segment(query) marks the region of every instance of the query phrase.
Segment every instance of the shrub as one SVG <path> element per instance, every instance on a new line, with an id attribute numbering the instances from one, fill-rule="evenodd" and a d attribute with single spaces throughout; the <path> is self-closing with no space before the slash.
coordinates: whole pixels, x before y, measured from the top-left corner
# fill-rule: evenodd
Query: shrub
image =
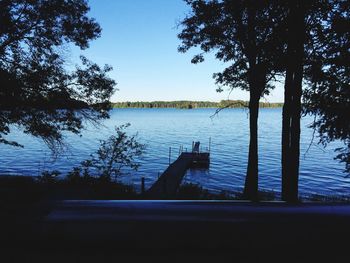
<path id="1" fill-rule="evenodd" d="M 91 167 L 96 169 L 101 179 L 110 181 L 112 178 L 116 179 L 122 172 L 122 168 L 126 167 L 130 168 L 135 171 L 139 168 L 140 164 L 136 160 L 136 158 L 142 155 L 145 149 L 145 145 L 138 143 L 136 139 L 137 135 L 128 136 L 124 130 L 131 125 L 130 124 L 126 124 L 115 128 L 116 134 L 111 136 L 106 140 L 100 140 L 100 148 L 92 155 L 92 159 L 85 162 L 86 168 L 85 166 L 86 172 Z"/>

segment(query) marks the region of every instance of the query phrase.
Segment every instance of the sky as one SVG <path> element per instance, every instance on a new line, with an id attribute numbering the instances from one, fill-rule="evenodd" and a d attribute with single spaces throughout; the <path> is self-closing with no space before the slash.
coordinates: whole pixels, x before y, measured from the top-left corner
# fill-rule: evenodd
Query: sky
<path id="1" fill-rule="evenodd" d="M 217 85 L 212 77 L 213 73 L 219 72 L 229 65 L 215 59 L 212 54 L 207 54 L 205 62 L 198 64 L 191 64 L 191 58 L 199 51 L 193 50 L 185 54 L 177 52 L 177 48 L 181 43 L 176 35 L 182 30 L 176 26 L 190 11 L 186 3 L 182 0 L 89 0 L 90 9 L 89 16 L 95 18 L 102 28 L 102 33 L 101 37 L 91 42 L 89 49 L 82 51 L 77 48 L 72 48 L 70 56 L 72 62 L 78 61 L 79 55 L 84 55 L 89 59 L 101 65 L 108 64 L 113 67 L 110 77 L 116 80 L 118 89 L 111 99 L 114 102 L 122 101 L 189 100 L 219 101 L 225 99 L 236 99 L 249 100 L 249 93 L 237 89 L 230 93 L 227 88 L 221 93 L 216 93 Z M 279 85 L 269 96 L 262 101 L 275 102 L 283 102 L 283 89 Z"/>

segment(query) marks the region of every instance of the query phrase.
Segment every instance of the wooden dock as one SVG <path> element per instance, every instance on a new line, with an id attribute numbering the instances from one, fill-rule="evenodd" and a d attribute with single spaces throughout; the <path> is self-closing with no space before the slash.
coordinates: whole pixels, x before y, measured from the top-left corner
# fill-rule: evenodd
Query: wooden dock
<path id="1" fill-rule="evenodd" d="M 201 167 L 208 168 L 210 160 L 210 152 L 200 152 L 199 144 L 201 143 L 197 142 L 192 146 L 192 152 L 182 152 L 177 159 L 177 160 L 170 164 L 169 166 L 159 178 L 149 189 L 145 194 L 146 197 L 152 199 L 167 199 L 175 197 L 177 191 L 186 172 L 188 168 Z"/>

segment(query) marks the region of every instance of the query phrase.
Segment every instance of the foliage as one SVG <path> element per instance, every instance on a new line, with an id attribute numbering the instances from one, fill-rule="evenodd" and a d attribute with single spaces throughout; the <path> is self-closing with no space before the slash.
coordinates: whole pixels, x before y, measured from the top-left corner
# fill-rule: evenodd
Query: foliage
<path id="1" fill-rule="evenodd" d="M 337 156 L 335 158 L 336 160 L 337 158 L 340 162 L 345 163 L 345 168 L 344 172 L 348 173 L 347 177 L 349 177 L 350 175 L 350 139 L 347 139 L 345 142 L 346 146 L 341 148 L 338 148 L 334 151 L 338 152 Z"/>
<path id="2" fill-rule="evenodd" d="M 43 171 L 40 177 L 38 178 L 40 182 L 45 183 L 54 183 L 56 182 L 56 178 L 62 173 L 57 170 L 52 170 L 54 171 Z"/>
<path id="3" fill-rule="evenodd" d="M 209 192 L 208 190 L 204 188 L 197 184 L 190 183 L 181 184 L 176 195 L 176 199 L 185 200 L 232 200 L 236 199 L 233 195 L 227 192 L 223 191 L 222 192 L 218 194 Z"/>
<path id="4" fill-rule="evenodd" d="M 176 198 L 183 200 L 245 200 L 244 195 L 240 192 L 234 192 L 222 191 L 219 193 L 213 193 L 205 189 L 201 186 L 197 184 L 190 183 L 186 183 L 179 186 Z M 279 199 L 277 193 L 272 190 L 260 190 L 258 193 L 259 201 L 275 201 Z"/>
<path id="5" fill-rule="evenodd" d="M 269 59 L 272 55 L 273 48 L 274 32 L 275 28 L 271 26 L 272 20 L 280 18 L 278 12 L 274 13 L 269 3 L 264 1 L 256 2 L 243 0 L 239 1 L 187 0 L 187 4 L 191 7 L 192 12 L 181 22 L 182 31 L 178 36 L 182 41 L 182 45 L 177 49 L 181 52 L 186 52 L 193 47 L 198 47 L 203 51 L 192 58 L 191 62 L 196 64 L 204 61 L 204 54 L 214 51 L 216 58 L 226 63 L 231 63 L 223 72 L 214 74 L 217 84 L 223 85 L 231 88 L 239 88 L 245 90 L 249 90 L 253 88 L 250 83 L 252 78 L 257 78 L 262 77 L 262 90 L 256 91 L 259 93 L 259 97 L 269 93 L 269 88 L 274 88 L 267 83 L 274 79 L 275 73 Z M 252 75 L 251 68 L 255 66 L 254 70 L 256 75 Z M 223 91 L 220 87 L 217 91 Z"/>
<path id="6" fill-rule="evenodd" d="M 126 124 L 115 128 L 116 134 L 111 136 L 107 140 L 101 141 L 100 147 L 97 151 L 95 155 L 92 159 L 91 165 L 98 170 L 99 174 L 102 178 L 111 179 L 112 177 L 117 178 L 121 173 L 121 169 L 124 167 L 128 167 L 136 171 L 140 165 L 135 159 L 143 154 L 145 146 L 136 141 L 136 135 L 128 136 L 124 130 L 126 128 L 130 126 L 130 124 Z"/>
<path id="7" fill-rule="evenodd" d="M 182 184 L 179 188 L 176 197 L 177 199 L 190 200 L 206 199 L 207 195 L 208 195 L 208 191 L 203 190 L 203 188 L 199 185 L 191 183 L 185 183 L 187 184 Z"/>
<path id="8" fill-rule="evenodd" d="M 136 159 L 142 155 L 145 149 L 145 146 L 137 141 L 137 135 L 127 136 L 125 129 L 131 125 L 129 123 L 115 128 L 116 135 L 112 135 L 106 140 L 101 140 L 99 149 L 95 153 L 91 155 L 91 159 L 88 159 L 82 162 L 80 167 L 74 167 L 67 177 L 69 181 L 76 182 L 83 180 L 87 181 L 91 179 L 95 171 L 101 180 L 110 181 L 121 175 L 123 168 L 128 168 L 132 170 L 137 170 L 140 165 Z"/>
<path id="9" fill-rule="evenodd" d="M 320 194 L 314 194 L 316 193 L 304 196 L 301 197 L 301 201 L 322 202 L 325 203 L 349 203 L 350 201 L 350 196 L 346 195 L 338 195 Z"/>
<path id="10" fill-rule="evenodd" d="M 52 199 L 56 200 L 61 199 L 93 199 L 91 200 L 102 199 L 108 200 L 115 199 L 137 199 L 138 197 L 136 192 L 133 186 L 127 185 L 117 182 L 111 181 L 109 182 L 100 180 L 100 178 L 91 178 L 91 180 L 87 181 L 82 178 L 78 181 L 73 182 L 65 177 L 61 178 L 53 177 L 49 180 L 42 180 L 39 178 L 28 176 L 11 176 L 2 175 L 0 178 L 0 183 L 2 187 L 0 189 L 0 198 L 2 201 L 3 209 L 7 207 L 9 211 L 18 209 L 23 211 L 27 211 L 33 212 L 34 207 L 28 207 L 28 204 L 32 204 L 39 201 L 44 201 Z M 44 207 L 40 206 L 41 213 L 49 213 L 51 207 Z"/>
<path id="11" fill-rule="evenodd" d="M 137 102 L 120 102 L 112 103 L 112 108 L 178 108 L 182 109 L 199 108 L 224 108 L 222 107 L 237 108 L 248 107 L 248 102 L 239 100 L 223 100 L 219 102 L 201 101 L 163 101 L 141 102 L 143 101 Z M 284 103 L 270 103 L 260 102 L 260 107 L 265 108 L 271 108 L 282 107 Z"/>
<path id="12" fill-rule="evenodd" d="M 340 153 L 335 157 L 346 164 L 345 171 L 350 173 L 350 117 L 349 119 L 350 106 L 350 5 L 349 1 L 332 0 L 323 2 L 322 9 L 318 12 L 323 12 L 324 16 L 319 16 L 313 29 L 310 34 L 310 36 L 313 47 L 307 55 L 306 78 L 308 84 L 304 94 L 304 113 L 315 115 L 315 122 L 310 126 L 318 131 L 320 142 L 325 146 L 330 142 L 336 140 L 340 140 L 347 144 L 343 147 L 336 150 Z"/>
<path id="13" fill-rule="evenodd" d="M 201 52 L 193 57 L 191 62 L 196 64 L 204 61 L 204 54 L 215 51 L 215 57 L 222 62 L 227 63 L 227 67 L 222 71 L 213 75 L 219 87 L 218 92 L 223 90 L 221 86 L 227 86 L 230 90 L 237 88 L 249 91 L 250 97 L 249 106 L 249 118 L 250 134 L 248 162 L 244 193 L 247 199 L 256 200 L 258 196 L 258 124 L 259 102 L 260 98 L 268 94 L 273 87 L 272 82 L 281 71 L 275 62 L 281 49 L 280 32 L 284 25 L 281 24 L 286 14 L 275 8 L 274 1 L 224 0 L 220 1 L 214 0 L 186 0 L 192 11 L 181 23 L 182 30 L 178 37 L 182 40 L 182 44 L 178 47 L 179 52 L 186 52 L 192 48 L 199 48 Z"/>
<path id="14" fill-rule="evenodd" d="M 76 184 L 81 182 L 82 181 L 81 172 L 81 168 L 79 167 L 73 167 L 73 169 L 67 174 L 66 179 L 68 181 L 73 184 Z"/>
<path id="15" fill-rule="evenodd" d="M 87 16 L 89 9 L 86 0 L 10 0 L 2 0 L 0 6 L 0 143 L 4 143 L 19 146 L 16 142 L 8 141 L 5 136 L 10 133 L 13 124 L 21 128 L 24 132 L 43 139 L 53 151 L 59 149 L 63 141 L 62 131 L 77 133 L 83 128 L 83 120 L 95 121 L 108 117 L 109 99 L 114 89 L 115 81 L 106 76 L 112 68 L 106 65 L 102 68 L 81 56 L 81 65 L 71 72 L 65 68 L 66 59 L 65 48 L 72 43 L 82 49 L 87 48 L 90 41 L 100 36 L 101 28 L 95 20 Z"/>

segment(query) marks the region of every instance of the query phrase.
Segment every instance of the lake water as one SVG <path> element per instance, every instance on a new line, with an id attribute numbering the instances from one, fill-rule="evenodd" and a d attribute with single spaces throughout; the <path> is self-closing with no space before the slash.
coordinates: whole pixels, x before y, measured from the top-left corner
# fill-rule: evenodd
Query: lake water
<path id="1" fill-rule="evenodd" d="M 242 190 L 246 171 L 249 139 L 248 118 L 248 112 L 244 109 L 227 109 L 222 111 L 217 115 L 211 118 L 216 109 L 195 109 L 191 110 L 169 109 L 116 109 L 111 112 L 111 118 L 103 122 L 104 126 L 98 129 L 90 126 L 82 133 L 82 137 L 75 135 L 66 135 L 69 148 L 63 155 L 54 160 L 46 146 L 38 139 L 25 135 L 18 131 L 14 131 L 8 138 L 16 140 L 25 145 L 24 149 L 0 145 L 0 174 L 10 174 L 40 175 L 42 171 L 58 169 L 65 174 L 96 150 L 100 139 L 105 139 L 114 131 L 114 126 L 130 122 L 128 133 L 132 134 L 137 132 L 139 141 L 147 145 L 146 152 L 140 161 L 141 165 L 138 172 L 124 176 L 121 180 L 139 188 L 141 177 L 145 177 L 147 188 L 157 179 L 158 174 L 162 172 L 167 168 L 169 160 L 169 147 L 171 147 L 171 161 L 175 160 L 179 153 L 179 147 L 190 150 L 193 141 L 201 141 L 202 151 L 207 148 L 211 137 L 211 162 L 209 170 L 189 170 L 184 178 L 184 182 L 198 183 L 203 187 L 213 192 Z M 350 178 L 345 178 L 343 171 L 344 166 L 333 159 L 335 155 L 333 149 L 342 144 L 333 144 L 325 149 L 317 143 L 317 137 L 306 154 L 311 141 L 313 131 L 307 127 L 312 121 L 313 117 L 303 117 L 302 122 L 300 169 L 300 194 L 318 193 L 323 194 L 348 194 L 350 189 Z M 280 192 L 281 184 L 280 144 L 281 140 L 281 108 L 261 109 L 259 117 L 259 188 Z"/>

